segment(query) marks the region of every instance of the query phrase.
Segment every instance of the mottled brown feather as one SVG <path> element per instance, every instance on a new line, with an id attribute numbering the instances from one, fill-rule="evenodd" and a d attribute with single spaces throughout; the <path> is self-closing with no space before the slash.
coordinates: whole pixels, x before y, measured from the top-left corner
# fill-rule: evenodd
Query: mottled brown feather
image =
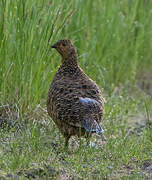
<path id="1" fill-rule="evenodd" d="M 99 88 L 96 83 L 87 76 L 80 67 L 77 62 L 77 54 L 75 48 L 69 40 L 61 40 L 52 46 L 60 53 L 62 57 L 62 63 L 54 77 L 49 90 L 47 101 L 47 109 L 48 113 L 59 129 L 61 133 L 62 133 L 66 140 L 65 144 L 67 147 L 69 138 L 74 135 L 81 136 L 86 136 L 90 133 L 83 127 L 87 125 L 88 122 L 89 126 L 92 122 L 92 126 L 101 122 L 104 112 L 104 100 L 102 96 Z"/>

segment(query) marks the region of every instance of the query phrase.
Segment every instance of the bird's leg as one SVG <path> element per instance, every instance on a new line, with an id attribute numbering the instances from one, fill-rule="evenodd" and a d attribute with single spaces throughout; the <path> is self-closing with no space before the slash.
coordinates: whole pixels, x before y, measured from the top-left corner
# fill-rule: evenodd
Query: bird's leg
<path id="1" fill-rule="evenodd" d="M 71 137 L 67 136 L 65 138 L 65 149 L 68 149 L 68 142 L 70 138 Z"/>

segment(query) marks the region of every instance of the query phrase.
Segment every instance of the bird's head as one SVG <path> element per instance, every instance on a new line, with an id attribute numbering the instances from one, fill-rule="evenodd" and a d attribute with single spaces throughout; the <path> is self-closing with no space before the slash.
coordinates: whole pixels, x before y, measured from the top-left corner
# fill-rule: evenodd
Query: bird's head
<path id="1" fill-rule="evenodd" d="M 59 40 L 58 42 L 51 46 L 51 48 L 54 48 L 59 52 L 63 59 L 67 59 L 74 56 L 75 58 L 76 54 L 76 50 L 74 46 L 72 44 L 70 40 L 65 39 L 63 40 Z"/>

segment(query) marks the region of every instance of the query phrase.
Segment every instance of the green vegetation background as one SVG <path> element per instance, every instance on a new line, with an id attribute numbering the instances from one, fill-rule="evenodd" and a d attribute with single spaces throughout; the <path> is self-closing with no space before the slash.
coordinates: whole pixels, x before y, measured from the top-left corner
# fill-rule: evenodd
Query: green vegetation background
<path id="1" fill-rule="evenodd" d="M 32 168 L 35 176 L 39 178 L 60 176 L 66 174 L 71 177 L 87 178 L 89 174 L 93 178 L 105 177 L 106 178 L 128 176 L 128 172 L 133 172 L 130 176 L 141 178 L 150 176 L 146 170 L 141 174 L 144 168 L 143 163 L 148 161 L 152 165 L 152 158 L 151 154 L 152 144 L 152 136 L 150 123 L 151 111 L 151 93 L 145 93 L 137 84 L 145 81 L 152 92 L 151 79 L 152 75 L 152 1 L 148 0 L 89 0 L 85 1 L 81 0 L 77 0 L 73 1 L 69 0 L 41 0 L 37 1 L 31 0 L 1 0 L 0 3 L 0 111 L 0 125 L 3 120 L 8 121 L 7 128 L 1 128 L 0 131 L 1 142 L 0 147 L 0 172 L 6 175 L 7 173 L 20 174 L 24 179 Z M 58 54 L 49 47 L 58 40 L 65 38 L 71 39 L 78 51 L 78 58 L 80 65 L 89 76 L 99 84 L 107 101 L 105 108 L 105 117 L 103 124 L 105 130 L 105 134 L 108 140 L 106 144 L 101 147 L 93 149 L 83 147 L 76 153 L 70 156 L 65 153 L 62 148 L 63 140 L 55 126 L 46 114 L 46 101 L 49 85 L 61 62 Z M 149 80 L 142 79 L 144 74 L 148 74 Z M 49 173 L 50 166 L 53 170 L 54 174 Z M 58 148 L 51 146 L 54 142 Z M 140 133 L 136 132 L 137 126 Z M 60 174 L 55 172 L 60 170 Z"/>

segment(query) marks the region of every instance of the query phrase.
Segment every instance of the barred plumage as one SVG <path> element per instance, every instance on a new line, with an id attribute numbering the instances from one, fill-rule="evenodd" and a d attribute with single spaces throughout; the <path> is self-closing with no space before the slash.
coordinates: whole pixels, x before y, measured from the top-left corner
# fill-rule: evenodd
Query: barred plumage
<path id="1" fill-rule="evenodd" d="M 88 137 L 87 136 L 92 133 L 98 133 L 102 135 L 103 131 L 99 123 L 100 123 L 103 117 L 104 111 L 104 100 L 102 96 L 99 88 L 96 83 L 87 76 L 80 67 L 77 62 L 77 55 L 76 50 L 70 41 L 71 40 L 60 40 L 55 44 L 51 47 L 58 51 L 62 57 L 62 63 L 57 72 L 50 86 L 47 101 L 47 109 L 48 113 L 59 129 L 65 138 L 65 146 L 68 146 L 68 141 L 71 136 L 76 135 L 79 137 L 82 136 Z"/>

